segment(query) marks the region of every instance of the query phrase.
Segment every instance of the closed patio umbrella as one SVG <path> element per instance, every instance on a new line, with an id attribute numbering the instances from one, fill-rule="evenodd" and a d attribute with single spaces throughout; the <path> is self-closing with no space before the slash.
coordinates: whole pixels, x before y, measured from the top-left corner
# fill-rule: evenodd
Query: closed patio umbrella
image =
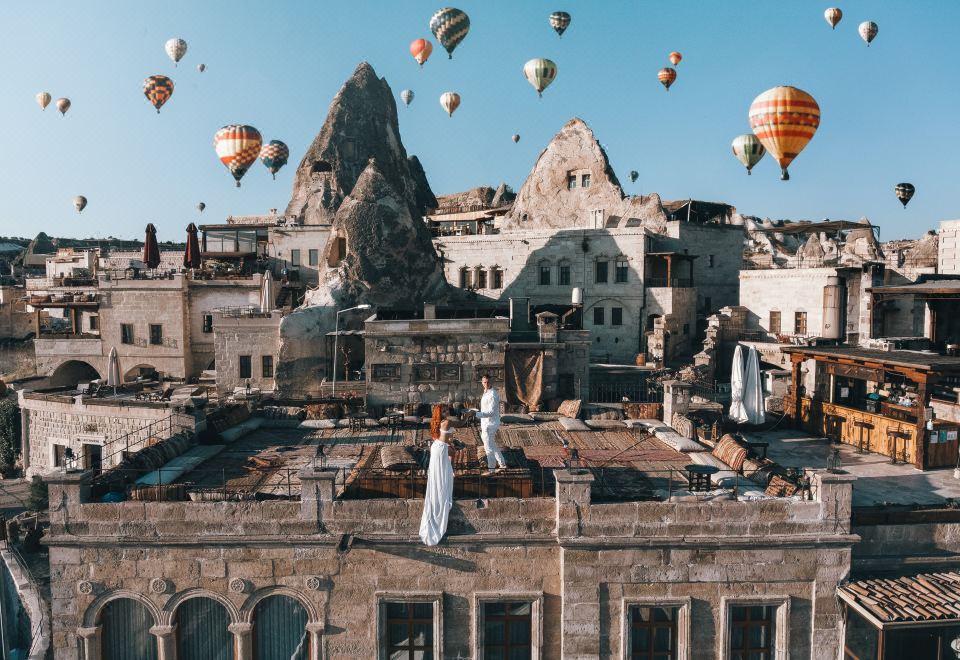
<path id="1" fill-rule="evenodd" d="M 735 349 L 733 359 L 731 373 L 731 401 L 728 416 L 731 420 L 739 424 L 747 422 L 749 418 L 744 405 L 745 377 L 743 352 L 742 347 L 738 344 Z"/>
<path id="2" fill-rule="evenodd" d="M 106 386 L 114 388 L 114 392 L 116 392 L 116 388 L 122 384 L 121 379 L 119 360 L 116 348 L 112 347 L 108 358 L 107 375 Z"/>
<path id="3" fill-rule="evenodd" d="M 156 228 L 151 222 L 146 227 L 146 231 L 143 255 L 143 261 L 147 268 L 154 269 L 161 263 L 159 248 L 156 237 Z"/>
<path id="4" fill-rule="evenodd" d="M 263 276 L 261 289 L 260 302 L 261 312 L 270 312 L 274 307 L 276 296 L 274 282 L 271 271 L 268 269 Z"/>
<path id="5" fill-rule="evenodd" d="M 186 249 L 183 260 L 184 267 L 192 269 L 201 267 L 201 259 L 199 242 L 198 237 L 198 229 L 194 223 L 190 223 L 186 229 L 187 233 L 187 238 Z"/>
<path id="6" fill-rule="evenodd" d="M 755 347 L 751 346 L 749 350 L 747 361 L 743 399 L 743 404 L 750 424 L 756 425 L 763 424 L 765 420 L 763 389 L 759 365 L 759 355 Z"/>

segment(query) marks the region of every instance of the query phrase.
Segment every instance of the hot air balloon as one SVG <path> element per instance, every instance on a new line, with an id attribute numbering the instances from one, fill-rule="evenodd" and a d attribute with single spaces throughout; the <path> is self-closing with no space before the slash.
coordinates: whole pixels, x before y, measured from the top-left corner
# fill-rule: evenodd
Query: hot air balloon
<path id="1" fill-rule="evenodd" d="M 658 73 L 658 78 L 662 85 L 663 84 L 667 91 L 676 79 L 677 77 L 677 72 L 672 68 L 668 67 L 666 68 L 662 68 Z"/>
<path id="2" fill-rule="evenodd" d="M 749 122 L 753 132 L 763 145 L 780 164 L 782 172 L 781 180 L 789 180 L 788 166 L 803 149 L 814 135 L 820 123 L 820 109 L 815 99 L 807 93 L 797 88 L 788 86 L 779 86 L 764 92 L 755 98 L 749 109 Z"/>
<path id="3" fill-rule="evenodd" d="M 169 78 L 162 75 L 154 75 L 147 78 L 143 84 L 143 92 L 145 96 L 155 107 L 158 114 L 161 108 L 172 95 L 174 90 L 174 82 Z"/>
<path id="4" fill-rule="evenodd" d="M 37 94 L 35 98 L 37 102 L 43 111 L 48 106 L 52 99 L 52 96 L 47 92 L 42 92 Z"/>
<path id="5" fill-rule="evenodd" d="M 898 183 L 895 187 L 895 195 L 901 202 L 904 209 L 915 194 L 915 187 L 909 183 Z"/>
<path id="6" fill-rule="evenodd" d="M 570 24 L 572 19 L 569 13 L 562 11 L 555 11 L 549 17 L 549 21 L 550 25 L 557 33 L 561 37 Z"/>
<path id="7" fill-rule="evenodd" d="M 825 19 L 830 25 L 834 29 L 837 24 L 841 21 L 843 14 L 840 8 L 832 7 L 825 10 L 824 15 Z"/>
<path id="8" fill-rule="evenodd" d="M 65 115 L 71 106 L 71 101 L 67 98 L 65 97 L 57 99 L 56 104 L 57 109 L 60 111 L 62 116 Z"/>
<path id="9" fill-rule="evenodd" d="M 413 91 L 408 89 L 406 89 L 401 91 L 400 96 L 405 105 L 409 106 L 413 99 L 414 99 L 415 95 Z"/>
<path id="10" fill-rule="evenodd" d="M 271 140 L 268 144 L 264 145 L 260 151 L 259 157 L 261 161 L 271 173 L 275 180 L 275 174 L 287 163 L 289 155 L 289 150 L 287 146 L 284 142 L 277 140 Z"/>
<path id="11" fill-rule="evenodd" d="M 518 143 L 520 140 L 520 135 L 518 134 L 513 134 L 511 139 L 514 143 Z"/>
<path id="12" fill-rule="evenodd" d="M 428 60 L 432 52 L 433 47 L 431 42 L 425 39 L 420 38 L 413 41 L 410 45 L 410 53 L 422 68 L 424 63 Z"/>
<path id="13" fill-rule="evenodd" d="M 461 100 L 460 95 L 455 92 L 445 92 L 440 97 L 440 104 L 448 113 L 448 115 L 452 117 L 453 112 L 459 107 Z"/>
<path id="14" fill-rule="evenodd" d="M 187 50 L 187 42 L 180 38 L 170 38 L 165 44 L 165 50 L 170 59 L 174 61 L 175 65 L 183 58 Z"/>
<path id="15" fill-rule="evenodd" d="M 762 159 L 766 152 L 766 150 L 761 142 L 753 133 L 741 135 L 735 138 L 732 143 L 732 151 L 735 156 L 746 168 L 748 175 L 750 175 L 752 167 Z"/>
<path id="16" fill-rule="evenodd" d="M 677 51 L 673 51 L 668 56 L 671 63 L 675 66 L 681 62 L 682 58 L 682 54 Z"/>
<path id="17" fill-rule="evenodd" d="M 631 170 L 629 174 L 630 181 L 635 183 L 639 176 L 638 172 L 634 170 Z"/>
<path id="18" fill-rule="evenodd" d="M 198 211 L 202 213 L 205 209 L 207 205 L 203 202 L 199 202 L 197 206 Z"/>
<path id="19" fill-rule="evenodd" d="M 458 9 L 449 7 L 438 10 L 430 19 L 429 26 L 431 31 L 448 53 L 450 59 L 452 59 L 452 53 L 469 32 L 470 20 L 466 13 Z"/>
<path id="20" fill-rule="evenodd" d="M 79 195 L 74 198 L 74 205 L 78 213 L 81 213 L 87 205 L 87 198 L 81 195 Z"/>
<path id="21" fill-rule="evenodd" d="M 214 146 L 217 154 L 221 161 L 230 171 L 236 181 L 236 186 L 240 188 L 240 180 L 255 161 L 259 155 L 262 144 L 262 137 L 258 130 L 252 126 L 235 124 L 225 126 L 215 133 Z"/>
<path id="22" fill-rule="evenodd" d="M 197 68 L 198 72 L 202 73 L 205 71 L 206 65 L 202 63 L 201 63 L 197 65 Z"/>
<path id="23" fill-rule="evenodd" d="M 553 61 L 543 58 L 536 58 L 528 61 L 523 68 L 523 75 L 527 80 L 537 91 L 539 96 L 542 98 L 542 91 L 546 89 L 553 81 L 556 77 L 557 73 L 557 66 Z"/>
<path id="24" fill-rule="evenodd" d="M 879 29 L 877 24 L 871 21 L 865 21 L 858 26 L 858 31 L 862 39 L 867 43 L 868 47 L 878 34 Z"/>

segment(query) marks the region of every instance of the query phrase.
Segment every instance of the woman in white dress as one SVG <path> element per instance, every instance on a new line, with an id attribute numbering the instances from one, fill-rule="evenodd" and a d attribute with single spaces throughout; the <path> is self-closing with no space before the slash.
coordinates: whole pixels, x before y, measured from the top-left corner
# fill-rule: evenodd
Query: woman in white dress
<path id="1" fill-rule="evenodd" d="M 449 421 L 443 420 L 440 425 L 440 438 L 432 441 L 430 447 L 430 457 L 427 475 L 426 493 L 419 534 L 424 544 L 430 547 L 438 544 L 446 532 L 449 514 L 453 501 L 453 470 L 450 455 L 453 430 L 449 429 Z"/>

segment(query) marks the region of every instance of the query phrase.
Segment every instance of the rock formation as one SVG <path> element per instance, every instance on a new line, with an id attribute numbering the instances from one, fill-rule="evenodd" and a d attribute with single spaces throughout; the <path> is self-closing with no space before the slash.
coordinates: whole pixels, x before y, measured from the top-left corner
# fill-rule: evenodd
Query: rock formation
<path id="1" fill-rule="evenodd" d="M 378 78 L 373 68 L 365 62 L 359 65 L 334 98 L 323 126 L 302 160 L 294 177 L 293 192 L 285 214 L 297 216 L 306 224 L 330 224 L 344 198 L 349 194 L 370 159 L 376 160 L 382 175 L 407 203 L 422 213 L 434 198 L 418 161 L 409 160 L 400 139 L 396 107 L 391 88 L 384 79 Z"/>
<path id="2" fill-rule="evenodd" d="M 438 201 L 433 192 L 427 179 L 426 174 L 419 159 L 415 155 L 411 155 L 408 159 L 408 166 L 415 185 L 415 200 L 418 210 L 424 214 L 438 207 Z"/>
<path id="3" fill-rule="evenodd" d="M 547 228 L 562 229 L 603 227 L 603 217 L 598 218 L 593 212 L 601 209 L 605 217 L 613 215 L 623 218 L 638 220 L 654 229 L 665 225 L 667 218 L 658 195 L 643 197 L 626 197 L 606 155 L 592 131 L 582 119 L 574 118 L 567 122 L 539 156 L 531 172 L 517 194 L 511 211 L 503 224 L 503 228 L 542 229 Z"/>

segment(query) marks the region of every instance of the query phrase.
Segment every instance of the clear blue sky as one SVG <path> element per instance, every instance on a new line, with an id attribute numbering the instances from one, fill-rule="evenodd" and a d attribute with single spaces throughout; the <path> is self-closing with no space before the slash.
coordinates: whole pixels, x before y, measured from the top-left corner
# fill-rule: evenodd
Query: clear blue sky
<path id="1" fill-rule="evenodd" d="M 955 27 L 960 19 L 960 1 L 842 1 L 843 20 L 833 32 L 821 15 L 829 3 L 806 0 L 735 1 L 457 0 L 471 18 L 471 31 L 450 62 L 428 30 L 428 20 L 441 1 L 393 0 L 236 2 L 171 0 L 156 2 L 48 0 L 5 4 L 0 25 L 0 122 L 5 128 L 7 157 L 0 161 L 0 234 L 141 237 L 146 222 L 156 223 L 161 239 L 181 239 L 201 200 L 208 205 L 201 221 L 216 222 L 231 214 L 261 213 L 287 204 L 294 169 L 322 123 L 332 97 L 360 60 L 368 60 L 396 92 L 410 87 L 417 97 L 408 109 L 398 102 L 402 137 L 408 152 L 420 156 L 436 194 L 505 181 L 518 188 L 545 144 L 570 117 L 581 116 L 593 127 L 628 192 L 724 201 L 751 215 L 799 219 L 868 217 L 881 226 L 881 239 L 918 236 L 942 219 L 957 218 L 958 62 Z M 748 131 L 747 110 L 755 95 L 780 83 L 797 86 L 813 94 L 823 110 L 820 130 L 791 168 L 792 181 L 782 182 L 769 155 L 748 178 L 729 150 L 732 137 Z M 213 133 L 227 123 L 248 123 L 291 146 L 290 164 L 273 180 L 258 162 L 238 190 L 212 149 Z M 524 61 L 545 56 L 558 63 L 559 76 L 541 100 L 520 74 Z M 176 92 L 158 116 L 140 92 L 144 77 L 162 73 L 175 79 Z M 672 49 L 684 53 L 677 82 L 667 94 L 655 78 Z M 408 53 L 408 43 L 419 36 L 434 40 L 434 55 L 421 71 Z M 41 112 L 33 96 L 43 89 L 74 102 L 65 119 L 52 106 Z M 164 53 L 164 42 L 174 35 L 188 40 L 189 52 L 176 68 Z M 574 21 L 561 40 L 548 26 L 547 16 L 558 8 L 571 12 Z M 439 106 L 438 97 L 445 90 L 459 91 L 464 103 L 451 120 Z M 914 182 L 918 193 L 905 212 L 892 195 L 898 181 Z M 856 34 L 862 20 L 877 21 L 881 32 L 869 49 Z M 88 209 L 78 217 L 71 204 L 77 193 L 89 197 Z M 627 182 L 631 168 L 641 174 L 636 184 Z"/>

